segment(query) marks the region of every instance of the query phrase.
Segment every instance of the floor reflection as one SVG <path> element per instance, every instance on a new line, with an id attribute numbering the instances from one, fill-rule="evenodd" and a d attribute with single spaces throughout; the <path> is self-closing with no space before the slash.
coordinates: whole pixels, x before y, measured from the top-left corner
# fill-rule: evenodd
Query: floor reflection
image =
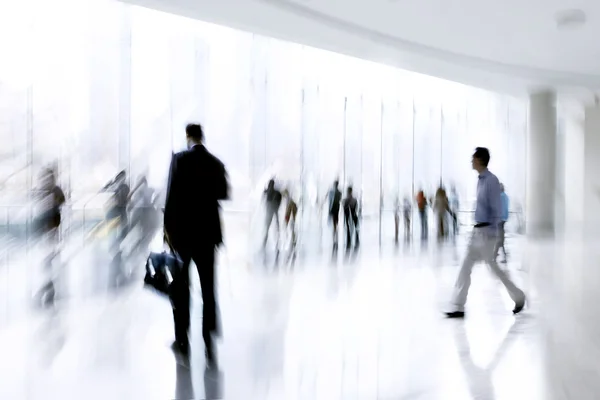
<path id="1" fill-rule="evenodd" d="M 291 268 L 282 256 L 278 268 L 272 268 L 273 251 L 266 267 L 259 258 L 250 267 L 225 260 L 218 268 L 220 308 L 223 319 L 223 339 L 218 341 L 219 369 L 206 369 L 200 328 L 202 311 L 199 284 L 194 282 L 190 361 L 174 358 L 167 346 L 173 341 L 173 323 L 169 302 L 141 288 L 141 278 L 121 287 L 117 293 L 108 291 L 111 273 L 106 254 L 98 256 L 95 264 L 80 261 L 93 259 L 93 253 L 74 261 L 68 274 L 73 298 L 52 309 L 43 309 L 0 331 L 0 374 L 0 398 L 46 398 L 77 399 L 93 388 L 89 398 L 126 398 L 130 400 L 158 400 L 175 396 L 176 400 L 204 398 L 317 399 L 377 398 L 442 400 L 449 399 L 537 400 L 544 381 L 533 379 L 531 372 L 540 370 L 543 359 L 530 350 L 541 346 L 532 333 L 537 331 L 535 310 L 513 317 L 501 290 L 485 268 L 475 269 L 469 301 L 469 318 L 464 321 L 447 321 L 441 316 L 441 303 L 448 300 L 459 266 L 454 256 L 464 251 L 463 245 L 433 243 L 422 252 L 418 240 L 409 249 L 398 254 L 392 244 L 387 252 L 365 245 L 358 251 L 339 251 L 332 263 L 330 249 L 298 258 L 298 268 Z M 126 273 L 135 276 L 135 262 L 125 263 Z M 24 358 L 20 349 L 30 350 L 36 357 Z M 516 279 L 527 279 L 516 271 Z M 14 368 L 16 358 L 23 366 Z"/>

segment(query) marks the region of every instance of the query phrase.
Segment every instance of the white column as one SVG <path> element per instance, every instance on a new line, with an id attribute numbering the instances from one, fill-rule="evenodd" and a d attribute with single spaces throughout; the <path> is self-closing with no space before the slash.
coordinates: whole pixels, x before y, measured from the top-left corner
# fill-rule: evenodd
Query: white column
<path id="1" fill-rule="evenodd" d="M 585 139 L 584 148 L 584 199 L 582 207 L 582 213 L 584 214 L 585 228 L 584 232 L 588 235 L 600 235 L 600 105 L 586 106 L 585 113 L 584 134 Z"/>
<path id="2" fill-rule="evenodd" d="M 549 91 L 531 94 L 529 100 L 529 117 L 527 171 L 527 199 L 526 218 L 528 235 L 538 236 L 553 235 L 555 226 L 556 164 L 556 98 L 554 93 Z"/>
<path id="3" fill-rule="evenodd" d="M 565 223 L 565 234 L 569 237 L 577 237 L 581 234 L 585 219 L 584 206 L 585 153 L 585 111 L 582 105 L 569 108 L 565 110 L 563 119 L 565 124 L 564 129 L 565 142 L 564 151 L 565 155 L 563 187 L 565 206 L 565 211 L 564 215 Z"/>

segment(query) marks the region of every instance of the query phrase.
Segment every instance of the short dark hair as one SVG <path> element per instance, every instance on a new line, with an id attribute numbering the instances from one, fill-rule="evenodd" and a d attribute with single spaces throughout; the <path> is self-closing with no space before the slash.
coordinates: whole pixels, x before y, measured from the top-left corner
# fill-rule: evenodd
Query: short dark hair
<path id="1" fill-rule="evenodd" d="M 196 141 L 203 141 L 204 139 L 204 135 L 202 126 L 199 124 L 191 123 L 186 126 L 186 135 L 192 139 Z"/>
<path id="2" fill-rule="evenodd" d="M 488 149 L 484 147 L 476 147 L 474 155 L 473 153 L 473 158 L 477 158 L 481 163 L 483 166 L 487 167 L 489 163 L 491 157 Z"/>

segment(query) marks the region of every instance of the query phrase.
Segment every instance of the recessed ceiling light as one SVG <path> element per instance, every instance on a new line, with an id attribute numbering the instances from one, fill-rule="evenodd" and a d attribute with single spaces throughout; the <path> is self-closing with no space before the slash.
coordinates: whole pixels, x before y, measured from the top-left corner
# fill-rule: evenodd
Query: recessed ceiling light
<path id="1" fill-rule="evenodd" d="M 557 13 L 555 18 L 558 29 L 571 29 L 578 28 L 584 25 L 586 21 L 586 15 L 583 10 L 575 9 L 571 9 L 567 10 L 564 10 Z"/>

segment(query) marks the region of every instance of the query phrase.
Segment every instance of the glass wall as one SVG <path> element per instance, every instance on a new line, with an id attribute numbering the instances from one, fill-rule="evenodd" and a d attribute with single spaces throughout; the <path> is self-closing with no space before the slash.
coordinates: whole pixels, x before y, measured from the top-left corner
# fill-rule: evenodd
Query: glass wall
<path id="1" fill-rule="evenodd" d="M 185 148 L 184 124 L 196 120 L 205 126 L 207 146 L 227 164 L 233 188 L 233 199 L 226 206 L 227 235 L 249 235 L 254 231 L 260 196 L 267 180 L 275 175 L 301 203 L 301 230 L 318 229 L 322 235 L 324 219 L 319 210 L 329 186 L 338 177 L 344 187 L 352 185 L 360 199 L 366 236 L 374 242 L 386 242 L 393 236 L 392 211 L 396 198 L 412 198 L 421 187 L 431 196 L 440 184 L 457 189 L 467 219 L 475 195 L 476 181 L 469 162 L 475 146 L 489 146 L 492 154 L 491 168 L 503 181 L 515 207 L 523 201 L 525 188 L 525 135 L 527 119 L 525 101 L 301 45 L 273 39 L 108 0 L 0 1 L 0 138 L 3 144 L 0 154 L 1 220 L 7 226 L 28 218 L 25 204 L 40 167 L 55 164 L 68 197 L 73 221 L 96 217 L 93 210 L 101 210 L 104 200 L 97 191 L 120 170 L 127 169 L 132 180 L 144 174 L 155 188 L 164 190 L 171 153 Z M 304 243 L 319 235 L 305 236 Z"/>

